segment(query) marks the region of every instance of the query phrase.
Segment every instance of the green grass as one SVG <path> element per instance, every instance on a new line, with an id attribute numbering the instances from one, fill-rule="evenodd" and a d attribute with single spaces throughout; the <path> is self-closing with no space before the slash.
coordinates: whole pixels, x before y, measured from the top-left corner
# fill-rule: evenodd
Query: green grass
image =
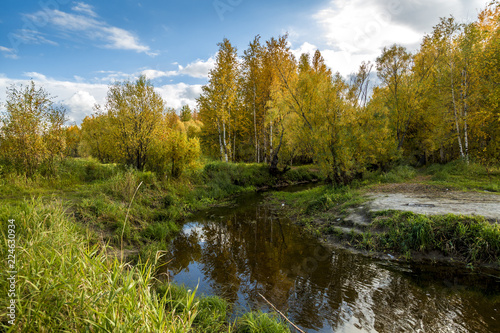
<path id="1" fill-rule="evenodd" d="M 155 265 L 158 253 L 153 261 L 132 266 L 108 254 L 107 248 L 100 244 L 90 245 L 86 236 L 74 221 L 69 218 L 60 202 L 45 203 L 41 200 L 24 201 L 16 206 L 5 205 L 0 208 L 0 220 L 14 219 L 16 227 L 17 280 L 16 285 L 16 312 L 15 327 L 8 324 L 7 309 L 10 299 L 6 297 L 0 298 L 0 331 L 37 332 L 204 332 L 289 332 L 288 328 L 270 315 L 245 314 L 234 322 L 230 321 L 230 305 L 224 300 L 214 296 L 197 296 L 196 292 L 173 284 L 158 281 L 155 277 Z M 7 260 L 0 262 L 0 293 L 7 296 L 9 287 L 7 280 Z M 0 255 L 6 259 L 8 254 L 6 225 L 2 223 Z"/>
<path id="2" fill-rule="evenodd" d="M 269 333 L 290 332 L 288 326 L 284 323 L 279 321 L 279 319 L 276 315 L 259 312 L 250 312 L 243 315 L 237 322 L 237 333 Z"/>
<path id="3" fill-rule="evenodd" d="M 475 163 L 466 164 L 464 161 L 459 160 L 443 165 L 435 164 L 430 166 L 423 170 L 423 173 L 430 176 L 431 178 L 429 183 L 439 185 L 450 187 L 460 190 L 474 190 L 494 192 L 500 192 L 500 167 L 494 167 L 486 168 L 485 166 Z"/>
<path id="4" fill-rule="evenodd" d="M 2 168 L 0 182 L 0 218 L 3 222 L 13 217 L 17 224 L 19 276 L 18 275 L 16 330 L 26 332 L 79 331 L 198 332 L 227 332 L 245 327 L 245 320 L 230 322 L 228 302 L 216 297 L 197 297 L 195 293 L 168 283 L 160 283 L 154 278 L 155 264 L 159 253 L 167 248 L 169 241 L 180 228 L 177 222 L 195 210 L 220 201 L 229 196 L 282 182 L 297 182 L 316 178 L 315 173 L 305 167 L 278 178 L 271 177 L 263 164 L 233 164 L 214 162 L 177 180 L 159 179 L 155 174 L 128 169 L 114 164 L 106 165 L 87 159 L 66 159 L 56 165 L 56 174 L 48 175 L 38 174 L 30 178 Z M 8 299 L 0 298 L 0 331 L 8 329 L 6 313 Z M 0 293 L 7 295 L 6 260 L 0 266 L 1 272 Z M 136 254 L 125 259 L 136 265 L 122 263 L 118 250 L 122 245 L 127 252 Z M 1 256 L 7 257 L 6 228 L 2 228 Z"/>
<path id="5" fill-rule="evenodd" d="M 16 331 L 28 332 L 81 331 L 133 331 L 148 332 L 171 331 L 188 332 L 199 310 L 196 302 L 191 301 L 183 311 L 167 312 L 166 299 L 152 293 L 150 287 L 154 282 L 154 264 L 149 262 L 139 266 L 133 267 L 107 255 L 105 249 L 99 245 L 90 246 L 73 221 L 69 220 L 60 203 L 44 204 L 40 199 L 15 206 L 3 206 L 0 212 L 0 217 L 3 221 L 11 218 L 15 219 L 17 244 L 16 250 L 17 260 L 16 319 Z M 5 311 L 8 300 L 5 296 L 0 301 L 0 323 L 7 330 L 7 319 Z M 2 261 L 1 266 L 2 278 L 0 282 L 1 295 L 7 295 L 6 270 L 6 262 Z M 2 239 L 1 256 L 7 258 L 6 235 L 6 228 L 2 227 Z"/>
<path id="6" fill-rule="evenodd" d="M 407 253 L 411 251 L 425 252 L 438 251 L 445 255 L 459 258 L 468 263 L 499 263 L 500 253 L 500 224 L 487 222 L 483 217 L 449 215 L 427 216 L 410 212 L 386 211 L 375 214 L 373 228 L 383 228 L 383 233 L 371 235 L 374 243 L 368 248 L 379 251 L 390 251 L 400 253 Z"/>
<path id="7" fill-rule="evenodd" d="M 364 173 L 362 179 L 359 181 L 355 182 L 355 185 L 365 185 L 383 183 L 399 183 L 411 180 L 417 176 L 417 170 L 410 166 L 405 165 L 401 165 L 395 167 L 387 172 L 382 172 L 381 170 L 373 171 L 368 171 Z"/>
<path id="8" fill-rule="evenodd" d="M 271 194 L 272 202 L 276 205 L 284 202 L 288 215 L 293 216 L 298 216 L 305 215 L 310 216 L 324 213 L 335 214 L 341 214 L 345 213 L 347 208 L 361 204 L 364 200 L 356 189 L 349 187 L 344 187 L 336 188 L 329 185 L 324 185 L 298 192 L 275 192 Z"/>

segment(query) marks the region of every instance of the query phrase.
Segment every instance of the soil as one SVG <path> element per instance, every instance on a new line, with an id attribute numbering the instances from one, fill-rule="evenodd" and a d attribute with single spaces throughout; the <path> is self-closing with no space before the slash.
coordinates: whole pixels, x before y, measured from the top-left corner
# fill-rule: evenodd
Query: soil
<path id="1" fill-rule="evenodd" d="M 363 194 L 369 199 L 363 205 L 348 209 L 347 215 L 343 218 L 338 218 L 332 223 L 337 231 L 343 234 L 358 234 L 363 232 L 371 225 L 370 212 L 386 210 L 392 210 L 411 211 L 415 213 L 429 215 L 437 215 L 446 214 L 483 216 L 492 223 L 500 223 L 500 194 L 479 192 L 462 192 L 443 187 L 418 183 L 403 183 L 401 184 L 390 184 L 378 186 L 370 189 Z M 328 235 L 324 240 L 326 245 L 343 248 L 351 252 L 357 253 L 384 260 L 407 260 L 400 254 L 389 254 L 380 252 L 360 250 L 355 248 L 349 243 L 334 235 Z M 461 259 L 446 256 L 438 252 L 423 253 L 412 251 L 410 261 L 419 262 L 439 263 L 440 265 L 465 266 Z M 482 268 L 500 269 L 499 265 L 489 264 L 482 264 Z M 378 233 L 382 230 L 371 230 L 372 233 Z"/>
<path id="2" fill-rule="evenodd" d="M 366 205 L 370 211 L 392 210 L 411 211 L 415 213 L 429 215 L 438 215 L 447 214 L 483 216 L 491 222 L 500 222 L 500 195 L 493 193 L 465 192 L 461 192 L 437 186 L 414 183 L 405 183 L 403 184 L 389 184 L 373 188 L 365 194 L 370 200 Z"/>

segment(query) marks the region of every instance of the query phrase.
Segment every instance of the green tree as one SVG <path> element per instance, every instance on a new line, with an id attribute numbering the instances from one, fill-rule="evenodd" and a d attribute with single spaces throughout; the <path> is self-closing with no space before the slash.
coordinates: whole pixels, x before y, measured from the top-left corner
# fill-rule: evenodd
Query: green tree
<path id="1" fill-rule="evenodd" d="M 181 121 L 186 122 L 190 121 L 192 118 L 192 112 L 189 106 L 189 105 L 185 104 L 187 105 L 183 105 L 180 111 L 180 117 Z"/>

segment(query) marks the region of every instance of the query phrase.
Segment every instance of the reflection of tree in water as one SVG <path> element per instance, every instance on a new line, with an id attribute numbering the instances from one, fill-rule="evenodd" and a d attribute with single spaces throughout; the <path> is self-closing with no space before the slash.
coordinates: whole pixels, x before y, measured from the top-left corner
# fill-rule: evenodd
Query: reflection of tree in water
<path id="1" fill-rule="evenodd" d="M 445 286 L 436 289 L 436 283 L 424 287 L 402 273 L 389 270 L 368 259 L 340 251 L 333 252 L 324 248 L 315 240 L 303 234 L 298 226 L 288 225 L 287 221 L 274 216 L 271 211 L 263 206 L 249 204 L 233 209 L 219 209 L 219 215 L 201 219 L 199 226 L 181 234 L 172 243 L 169 267 L 174 274 L 187 269 L 190 263 L 198 262 L 204 275 L 211 281 L 211 286 L 216 293 L 231 301 L 237 301 L 241 297 L 252 305 L 265 305 L 258 295 L 259 292 L 300 326 L 307 329 L 321 329 L 324 324 L 331 326 L 334 331 L 345 329 L 360 329 L 384 332 L 425 330 L 434 331 L 464 330 L 482 332 L 499 331 L 494 318 L 498 315 L 491 305 L 499 302 L 485 302 L 482 294 L 466 295 L 460 289 L 452 292 Z"/>

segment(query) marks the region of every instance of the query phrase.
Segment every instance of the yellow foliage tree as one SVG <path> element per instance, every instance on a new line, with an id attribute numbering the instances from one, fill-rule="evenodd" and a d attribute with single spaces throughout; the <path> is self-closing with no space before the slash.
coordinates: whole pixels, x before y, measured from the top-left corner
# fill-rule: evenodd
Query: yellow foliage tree
<path id="1" fill-rule="evenodd" d="M 0 151 L 4 159 L 13 164 L 17 170 L 24 173 L 28 176 L 34 175 L 41 165 L 45 164 L 49 170 L 53 170 L 55 159 L 62 157 L 66 142 L 64 134 L 65 109 L 54 105 L 52 98 L 43 88 L 36 88 L 33 80 L 28 86 L 17 88 L 13 85 L 7 91 L 6 111 L 2 118 L 3 125 L 0 130 Z"/>

